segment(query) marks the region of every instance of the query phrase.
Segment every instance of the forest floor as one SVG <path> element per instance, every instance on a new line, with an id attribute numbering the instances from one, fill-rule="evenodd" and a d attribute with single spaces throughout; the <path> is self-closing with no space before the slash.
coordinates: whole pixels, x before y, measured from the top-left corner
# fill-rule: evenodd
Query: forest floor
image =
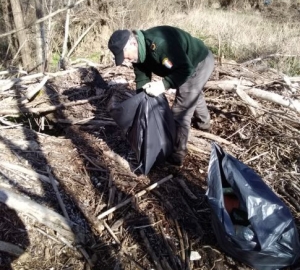
<path id="1" fill-rule="evenodd" d="M 210 133 L 198 131 L 192 126 L 188 147 L 189 151 L 182 167 L 176 167 L 165 164 L 155 165 L 147 176 L 139 173 L 135 154 L 131 149 L 125 136 L 110 116 L 107 107 L 112 96 L 121 101 L 135 95 L 132 68 L 124 66 L 73 67 L 63 75 L 49 77 L 44 89 L 28 103 L 21 103 L 29 86 L 39 84 L 36 80 L 27 83 L 27 87 L 21 84 L 1 93 L 0 162 L 0 248 L 9 252 L 0 252 L 0 269 L 32 270 L 49 269 L 99 269 L 103 270 L 132 269 L 252 269 L 229 256 L 219 246 L 212 228 L 211 211 L 206 197 L 208 169 L 212 142 L 216 142 L 226 151 L 256 171 L 270 188 L 289 207 L 299 232 L 300 226 L 300 136 L 299 112 L 288 105 L 284 106 L 262 98 L 254 98 L 261 109 L 255 109 L 247 104 L 235 89 L 241 87 L 258 88 L 299 103 L 300 89 L 297 78 L 287 78 L 271 69 L 263 68 L 254 62 L 248 65 L 219 62 L 205 89 L 205 93 L 212 120 L 212 128 Z M 127 200 L 126 204 L 111 213 L 99 218 L 105 211 Z M 171 106 L 175 94 L 171 90 L 165 94 Z M 162 184 L 146 192 L 147 187 L 162 180 Z M 299 264 L 285 269 L 300 269 Z"/>

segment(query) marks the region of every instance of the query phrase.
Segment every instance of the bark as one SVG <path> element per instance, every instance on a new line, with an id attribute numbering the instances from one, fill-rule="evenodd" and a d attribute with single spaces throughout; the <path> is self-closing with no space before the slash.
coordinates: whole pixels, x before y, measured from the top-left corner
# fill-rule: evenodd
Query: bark
<path id="1" fill-rule="evenodd" d="M 28 40 L 27 31 L 26 30 L 17 32 L 17 39 L 18 37 L 19 46 L 21 49 L 21 56 L 24 69 L 26 70 L 30 69 L 32 65 L 31 52 Z M 15 25 L 17 29 L 24 29 L 25 25 L 22 10 L 21 5 L 19 0 L 10 0 L 11 2 L 11 6 Z"/>
<path id="2" fill-rule="evenodd" d="M 2 13 L 6 32 L 10 31 L 13 29 L 11 17 L 8 15 L 11 14 L 9 7 L 9 3 L 8 0 L 1 0 Z M 13 36 L 8 36 L 7 38 L 8 46 L 10 46 L 10 51 L 12 55 L 16 54 L 16 49 L 17 47 L 15 43 L 16 40 L 14 40 Z M 6 56 L 7 58 L 7 55 Z"/>
<path id="3" fill-rule="evenodd" d="M 281 105 L 290 109 L 298 113 L 300 113 L 300 101 L 287 97 L 282 96 L 276 93 L 269 92 L 264 90 L 247 86 L 243 85 L 239 85 L 239 89 L 244 91 L 250 96 L 271 102 L 277 104 Z M 222 90 L 231 92 L 236 91 L 236 88 L 238 84 L 238 80 L 228 80 L 224 81 L 210 81 L 206 83 L 205 88 L 212 89 L 220 89 Z"/>
<path id="4" fill-rule="evenodd" d="M 66 10 L 74 7 L 87 0 L 79 0 L 79 1 L 69 6 L 63 8 L 51 13 L 29 25 L 30 26 L 34 24 L 36 24 L 45 21 L 54 16 L 55 16 L 60 13 Z M 28 27 L 29 26 L 25 27 L 24 25 L 24 27 L 16 29 L 6 33 L 0 35 L 0 38 L 11 35 L 12 34 L 17 33 L 21 31 L 22 31 Z M 13 0 L 15 1 L 17 0 Z"/>
<path id="5" fill-rule="evenodd" d="M 39 22 L 41 23 L 36 24 L 36 60 L 37 68 L 39 72 L 43 72 L 44 71 L 46 62 L 45 51 L 46 46 L 44 45 L 46 44 L 45 39 L 45 35 L 44 22 Z M 35 0 L 36 16 L 37 20 L 43 18 L 44 14 L 43 9 L 43 5 L 42 0 Z"/>
<path id="6" fill-rule="evenodd" d="M 47 23 L 46 22 L 47 28 L 46 40 L 45 47 L 45 54 L 46 60 L 44 68 L 46 72 L 47 70 L 48 72 L 48 63 L 49 63 L 52 56 L 51 46 L 52 38 L 51 38 L 53 33 L 52 28 L 52 17 L 49 17 L 49 19 Z M 53 9 L 53 0 L 50 0 L 49 7 L 48 5 L 48 10 L 49 14 L 51 14 Z"/>
<path id="7" fill-rule="evenodd" d="M 65 29 L 64 41 L 61 55 L 60 60 L 60 67 L 63 69 L 67 69 L 67 65 L 68 65 L 66 60 L 65 57 L 67 53 L 67 45 L 69 34 L 69 29 L 70 13 L 70 9 L 68 9 L 66 14 Z M 68 7 L 71 3 L 71 0 L 68 0 Z"/>

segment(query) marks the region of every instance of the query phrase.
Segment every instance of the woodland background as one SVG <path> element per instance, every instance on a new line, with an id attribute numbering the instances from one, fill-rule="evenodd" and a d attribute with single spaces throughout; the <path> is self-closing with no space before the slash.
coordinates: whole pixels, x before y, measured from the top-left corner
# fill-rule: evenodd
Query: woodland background
<path id="1" fill-rule="evenodd" d="M 21 69 L 28 73 L 35 71 L 55 71 L 62 67 L 64 62 L 73 61 L 79 58 L 89 59 L 97 63 L 107 63 L 111 61 L 110 54 L 107 49 L 107 42 L 111 33 L 117 29 L 144 29 L 158 25 L 166 24 L 179 27 L 202 39 L 219 58 L 231 59 L 240 62 L 260 57 L 267 59 L 269 65 L 289 75 L 299 74 L 300 67 L 299 60 L 299 14 L 300 4 L 299 0 L 217 0 L 180 0 L 176 1 L 170 0 L 161 1 L 157 0 L 146 0 L 142 1 L 134 0 L 126 1 L 122 0 L 110 1 L 82 0 L 78 1 L 32 0 L 1 0 L 0 15 L 0 51 L 1 55 L 0 68 Z"/>
<path id="2" fill-rule="evenodd" d="M 217 142 L 223 149 L 254 169 L 289 208 L 299 231 L 300 225 L 300 154 L 300 0 L 293 0 L 163 0 L 101 0 L 60 1 L 56 0 L 0 0 L 0 264 L 0 269 L 29 270 L 51 269 L 76 270 L 98 269 L 105 270 L 150 269 L 185 270 L 250 270 L 251 268 L 225 254 L 218 245 L 211 224 L 210 209 L 205 198 L 207 172 L 212 142 Z M 165 24 L 177 26 L 202 39 L 216 56 L 215 69 L 205 88 L 205 94 L 212 120 L 212 131 L 208 133 L 197 130 L 192 126 L 188 144 L 188 154 L 181 169 L 163 165 L 155 166 L 147 176 L 139 174 L 136 170 L 138 164 L 123 134 L 109 114 L 106 106 L 114 99 L 121 102 L 135 94 L 134 74 L 131 66 L 123 65 L 116 68 L 106 44 L 115 29 L 142 29 Z M 171 106 L 174 97 L 172 89 L 165 94 Z M 288 270 L 300 269 L 298 262 Z"/>

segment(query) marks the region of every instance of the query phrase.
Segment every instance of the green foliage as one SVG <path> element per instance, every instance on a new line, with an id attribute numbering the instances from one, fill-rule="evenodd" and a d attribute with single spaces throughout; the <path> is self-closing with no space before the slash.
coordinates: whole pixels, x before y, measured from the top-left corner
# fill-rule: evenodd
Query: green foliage
<path id="1" fill-rule="evenodd" d="M 60 54 L 58 52 L 54 52 L 52 55 L 52 60 L 50 64 L 52 66 L 56 66 L 57 68 L 60 58 Z"/>
<path id="2" fill-rule="evenodd" d="M 292 57 L 287 59 L 283 62 L 285 62 L 284 67 L 287 69 L 283 70 L 284 73 L 290 76 L 299 76 L 300 74 L 300 57 Z"/>
<path id="3" fill-rule="evenodd" d="M 99 55 L 99 52 L 93 52 L 86 57 L 86 58 L 91 61 L 94 62 L 99 62 L 100 55 L 102 55 L 101 51 Z"/>

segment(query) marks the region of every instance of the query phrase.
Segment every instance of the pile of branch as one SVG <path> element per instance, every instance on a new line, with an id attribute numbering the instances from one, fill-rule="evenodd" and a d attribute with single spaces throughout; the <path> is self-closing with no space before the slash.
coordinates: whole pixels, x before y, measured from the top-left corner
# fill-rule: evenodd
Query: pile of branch
<path id="1" fill-rule="evenodd" d="M 263 123 L 263 116 L 267 114 L 271 117 L 282 120 L 289 130 L 299 134 L 300 112 L 300 77 L 290 77 L 269 68 L 265 74 L 258 72 L 254 69 L 247 68 L 246 65 L 225 65 L 216 67 L 215 76 L 218 80 L 209 80 L 204 88 L 211 90 L 221 91 L 235 97 L 235 102 L 246 105 L 256 122 Z M 79 67 L 72 67 L 68 70 L 52 73 L 39 73 L 26 76 L 20 76 L 20 73 L 14 74 L 16 72 L 6 71 L 1 72 L 2 77 L 12 76 L 15 78 L 6 78 L 0 80 L 0 97 L 2 97 L 0 113 L 2 116 L 0 120 L 4 127 L 1 128 L 19 127 L 19 125 L 7 121 L 6 116 L 27 114 L 44 115 L 59 110 L 67 110 L 72 107 L 86 104 L 99 99 L 105 100 L 111 91 L 103 91 L 98 95 L 87 98 L 74 101 L 61 103 L 57 105 L 35 107 L 35 98 L 39 93 L 51 79 L 63 76 L 67 76 L 78 71 Z M 210 148 L 205 141 L 201 141 L 200 137 L 226 145 L 238 149 L 239 147 L 227 140 L 218 136 L 208 133 L 193 131 L 190 136 L 189 141 L 189 146 L 190 151 L 200 154 L 209 154 Z M 110 118 L 94 115 L 93 117 L 72 119 L 73 118 L 61 119 L 56 119 L 56 122 L 69 125 L 87 125 L 91 128 L 95 126 L 115 125 L 114 121 Z M 107 66 L 101 67 L 102 79 L 111 80 L 112 84 L 116 73 L 115 68 Z M 133 81 L 133 71 L 124 69 L 122 71 L 128 82 L 125 86 L 129 84 L 129 80 Z M 230 102 L 234 102 L 232 99 L 224 99 L 216 97 L 207 99 L 208 102 L 222 102 L 226 103 Z M 82 59 L 74 62 L 76 64 L 81 63 L 86 67 L 98 65 Z M 16 98 L 11 98 L 11 95 L 16 92 L 22 97 Z M 129 78 L 125 76 L 129 73 Z"/>
<path id="2" fill-rule="evenodd" d="M 135 181 L 146 181 L 146 178 L 139 178 L 132 172 L 129 162 L 109 148 L 105 142 L 101 142 L 100 150 L 103 164 L 97 163 L 87 151 L 80 154 L 89 166 L 84 167 L 83 174 L 88 175 L 86 170 L 93 170 L 109 176 L 103 178 L 108 184 L 104 198 L 99 201 L 92 214 L 83 203 L 77 205 L 87 220 L 100 235 L 105 229 L 118 246 L 117 254 L 126 258 L 135 264 L 136 268 L 143 269 L 138 260 L 132 257 L 126 242 L 125 228 L 119 235 L 114 232 L 123 226 L 122 219 L 116 220 L 115 211 L 124 209 L 128 204 L 139 210 L 142 206 L 141 197 L 153 195 L 161 201 L 166 212 L 170 215 L 170 226 L 176 233 L 180 253 L 171 244 L 161 223 L 163 219 L 158 216 L 151 222 L 139 226 L 135 225 L 140 238 L 157 269 L 192 269 L 192 260 L 190 256 L 193 246 L 183 225 L 179 223 L 180 217 L 178 213 L 179 209 L 174 207 L 157 187 L 174 178 L 172 174 L 151 185 L 144 186 L 140 189 L 136 189 L 137 183 L 133 186 L 124 181 L 118 179 L 110 167 L 120 171 L 130 179 L 131 183 Z M 237 65 L 233 67 L 217 66 L 213 78 L 205 86 L 206 90 L 218 93 L 206 99 L 211 104 L 232 104 L 244 107 L 248 110 L 248 118 L 258 125 L 271 126 L 269 120 L 274 118 L 277 123 L 277 127 L 272 127 L 282 132 L 288 130 L 292 139 L 296 138 L 294 142 L 297 146 L 300 130 L 300 77 L 289 77 L 271 70 L 266 74 L 261 74 L 242 65 Z M 66 111 L 70 110 L 75 106 L 80 106 L 96 100 L 107 100 L 112 93 L 117 91 L 117 86 L 111 87 L 109 91 L 98 91 L 96 95 L 74 101 L 62 103 L 58 105 L 47 105 L 36 107 L 36 98 L 41 90 L 53 79 L 79 71 L 76 66 L 69 70 L 44 74 L 40 73 L 27 76 L 16 77 L 8 71 L 1 74 L 4 79 L 0 80 L 0 101 L 1 105 L 0 114 L 0 129 L 8 128 L 13 129 L 21 126 L 11 121 L 20 115 L 28 114 L 42 117 L 53 111 L 61 110 Z M 78 240 L 77 232 L 61 197 L 57 182 L 49 168 L 47 175 L 36 172 L 16 164 L 12 164 L 4 160 L 0 162 L 0 168 L 12 171 L 16 174 L 24 174 L 52 185 L 56 195 L 63 215 L 59 214 L 24 197 L 0 183 L 0 201 L 19 212 L 32 217 L 65 238 L 65 242 L 71 247 L 78 250 L 92 267 L 93 262 L 84 249 L 76 244 Z M 199 157 L 199 160 L 207 160 L 210 153 L 210 141 L 215 141 L 234 153 L 247 152 L 241 142 L 230 140 L 234 135 L 242 132 L 242 127 L 226 137 L 215 134 L 191 129 L 188 145 L 189 152 Z M 99 127 L 114 124 L 113 120 L 107 116 L 104 117 L 96 113 L 88 119 L 84 113 L 75 120 L 71 118 L 59 119 L 61 124 Z M 203 237 L 203 230 L 199 224 L 196 212 L 183 195 L 175 198 L 187 214 L 199 238 Z M 151 238 L 155 234 L 147 236 L 148 226 L 161 232 L 164 250 L 168 253 L 168 260 L 163 256 L 158 256 Z M 196 203 L 199 199 L 182 179 L 175 178 L 176 185 L 170 185 L 173 191 L 182 192 L 188 199 Z M 267 153 L 274 159 L 278 153 L 274 154 L 268 145 L 264 145 L 255 154 L 249 153 L 246 157 L 245 163 L 256 161 Z M 107 81 L 116 76 L 115 69 L 108 67 L 101 67 L 102 78 Z M 284 164 L 272 161 L 269 167 L 276 167 L 293 176 L 298 173 L 295 168 L 294 174 L 286 168 Z M 115 203 L 119 195 L 117 190 L 123 190 L 118 186 L 123 185 L 126 193 L 132 195 Z M 122 84 L 120 90 L 126 92 L 126 88 L 133 75 L 132 70 L 124 69 L 127 73 L 126 79 L 128 84 Z M 21 253 L 6 243 L 0 243 L 0 247 L 16 254 Z M 285 194 L 285 199 L 291 201 L 295 209 L 298 205 L 293 196 L 282 190 Z M 290 180 L 289 185 L 296 190 L 300 190 L 299 181 L 292 183 Z M 31 151 L 28 140 L 24 150 Z M 14 146 L 22 150 L 17 141 L 13 141 Z M 171 99 L 172 95 L 167 93 L 167 97 Z M 125 99 L 131 95 L 128 91 Z M 281 150 L 287 156 L 286 149 Z M 260 165 L 255 169 L 260 170 Z M 105 211 L 101 210 L 106 207 Z"/>

